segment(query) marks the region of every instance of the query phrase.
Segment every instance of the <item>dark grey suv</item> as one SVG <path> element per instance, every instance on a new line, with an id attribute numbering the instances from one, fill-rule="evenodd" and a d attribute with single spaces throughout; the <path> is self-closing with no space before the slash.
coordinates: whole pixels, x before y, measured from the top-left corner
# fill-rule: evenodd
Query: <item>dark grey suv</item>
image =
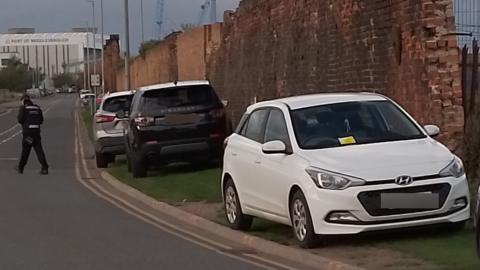
<path id="1" fill-rule="evenodd" d="M 145 177 L 149 166 L 153 164 L 158 165 L 165 165 L 172 162 L 184 161 L 189 162 L 221 160 L 223 156 L 223 144 L 228 132 L 227 119 L 224 106 L 213 89 L 207 81 L 187 81 L 148 86 L 141 88 L 137 91 L 133 98 L 125 136 L 127 159 L 129 168 L 132 172 L 134 177 Z"/>

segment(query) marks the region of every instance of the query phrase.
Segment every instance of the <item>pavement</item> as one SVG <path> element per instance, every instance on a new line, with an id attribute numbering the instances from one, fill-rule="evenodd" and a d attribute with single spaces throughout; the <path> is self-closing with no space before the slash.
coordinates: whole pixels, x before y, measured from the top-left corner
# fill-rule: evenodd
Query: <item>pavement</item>
<path id="1" fill-rule="evenodd" d="M 33 152 L 23 175 L 19 175 L 13 170 L 20 152 L 21 133 L 20 128 L 16 123 L 16 109 L 4 111 L 0 118 L 0 269 L 46 269 L 50 270 L 79 269 L 219 269 L 276 269 L 270 265 L 251 262 L 234 254 L 211 248 L 185 239 L 181 233 L 173 233 L 132 215 L 97 195 L 78 181 L 78 172 L 76 168 L 74 115 L 76 95 L 60 95 L 38 100 L 45 113 L 45 124 L 42 131 L 43 143 L 50 166 L 50 176 L 39 176 L 40 167 Z"/>

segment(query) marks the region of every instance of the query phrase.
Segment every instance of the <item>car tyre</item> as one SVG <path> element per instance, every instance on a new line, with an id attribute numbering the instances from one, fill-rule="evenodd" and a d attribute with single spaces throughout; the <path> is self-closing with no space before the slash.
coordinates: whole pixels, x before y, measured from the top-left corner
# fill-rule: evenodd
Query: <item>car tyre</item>
<path id="1" fill-rule="evenodd" d="M 107 156 L 104 154 L 96 152 L 96 162 L 97 168 L 107 168 L 108 166 L 108 156 Z"/>
<path id="2" fill-rule="evenodd" d="M 450 230 L 456 232 L 457 232 L 461 231 L 465 229 L 466 221 L 460 221 L 462 222 L 457 222 L 450 225 Z"/>
<path id="3" fill-rule="evenodd" d="M 113 154 L 111 154 L 107 156 L 108 158 L 107 157 L 108 163 L 114 163 L 116 158 L 117 157 Z"/>
<path id="4" fill-rule="evenodd" d="M 250 229 L 253 221 L 253 217 L 243 214 L 240 203 L 237 191 L 233 182 L 230 178 L 225 185 L 224 192 L 224 207 L 226 220 L 230 228 L 237 230 L 246 230 Z"/>
<path id="5" fill-rule="evenodd" d="M 309 208 L 307 202 L 303 193 L 299 190 L 293 194 L 290 204 L 290 214 L 292 223 L 292 227 L 295 238 L 301 248 L 313 248 L 317 246 L 318 242 L 318 237 L 315 233 L 311 216 Z"/>
<path id="6" fill-rule="evenodd" d="M 126 159 L 127 169 L 130 174 L 132 171 L 132 165 L 131 156 L 128 151 L 127 149 L 126 154 Z"/>
<path id="7" fill-rule="evenodd" d="M 131 156 L 131 164 L 132 174 L 134 178 L 143 178 L 147 176 L 147 169 L 146 165 L 141 157 L 139 157 L 132 153 Z"/>
<path id="8" fill-rule="evenodd" d="M 479 229 L 480 223 L 480 217 L 477 221 L 477 224 L 475 229 L 476 233 L 476 249 L 478 258 L 480 258 L 480 227 Z"/>

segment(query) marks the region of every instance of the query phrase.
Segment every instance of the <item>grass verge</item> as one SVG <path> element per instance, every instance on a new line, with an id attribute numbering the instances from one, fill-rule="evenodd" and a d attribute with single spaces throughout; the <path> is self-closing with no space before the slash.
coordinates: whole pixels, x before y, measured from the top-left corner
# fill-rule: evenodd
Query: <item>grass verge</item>
<path id="1" fill-rule="evenodd" d="M 221 170 L 217 168 L 183 166 L 181 165 L 163 168 L 159 170 L 149 172 L 149 177 L 140 179 L 133 179 L 125 164 L 125 160 L 120 160 L 109 167 L 109 172 L 118 179 L 146 194 L 154 198 L 171 204 L 175 204 L 179 202 L 221 202 L 220 181 Z"/>
<path id="2" fill-rule="evenodd" d="M 480 261 L 477 257 L 475 251 L 475 237 L 473 232 L 466 230 L 456 232 L 452 232 L 444 229 L 445 230 L 432 230 L 407 234 L 399 235 L 380 244 L 380 246 L 386 247 L 406 253 L 430 262 L 439 267 L 438 269 L 451 270 L 467 270 L 480 269 Z"/>
<path id="3" fill-rule="evenodd" d="M 413 230 L 398 232 L 387 232 L 374 234 L 326 239 L 327 246 L 337 246 L 341 245 L 361 247 L 372 247 L 386 248 L 404 253 L 432 263 L 440 269 L 451 270 L 461 270 L 480 269 L 480 261 L 475 256 L 474 234 L 467 230 L 455 232 L 440 228 L 439 229 Z M 127 184 L 156 199 L 175 205 L 184 202 L 221 202 L 220 178 L 221 170 L 217 168 L 212 168 L 185 166 L 166 167 L 159 170 L 150 172 L 149 177 L 142 179 L 133 179 L 127 170 L 124 160 L 119 160 L 109 168 L 109 172 L 117 178 Z M 294 242 L 290 227 L 281 225 L 260 219 L 256 219 L 249 233 L 270 240 L 283 244 L 290 245 Z M 211 217 L 213 221 L 226 225 L 223 212 L 219 211 L 216 217 Z"/>
<path id="4" fill-rule="evenodd" d="M 90 140 L 94 141 L 93 140 L 93 117 L 88 109 L 83 108 L 82 107 L 81 112 L 82 119 L 87 129 Z"/>

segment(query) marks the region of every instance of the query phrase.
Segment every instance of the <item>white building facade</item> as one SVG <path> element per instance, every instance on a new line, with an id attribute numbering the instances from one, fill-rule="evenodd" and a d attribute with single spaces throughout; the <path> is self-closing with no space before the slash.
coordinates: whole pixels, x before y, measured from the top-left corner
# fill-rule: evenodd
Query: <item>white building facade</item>
<path id="1" fill-rule="evenodd" d="M 90 53 L 90 60 L 93 65 L 94 59 L 94 52 L 96 52 L 96 60 L 100 59 L 102 45 L 110 36 L 105 36 L 102 43 L 102 36 L 98 34 L 82 32 L 73 33 L 42 33 L 20 34 L 0 34 L 0 55 L 5 56 L 15 56 L 21 60 L 24 64 L 28 64 L 31 68 L 43 73 L 48 77 L 52 77 L 57 74 L 83 72 L 86 68 L 87 55 Z M 95 50 L 94 47 L 94 35 L 96 39 L 95 42 Z"/>

